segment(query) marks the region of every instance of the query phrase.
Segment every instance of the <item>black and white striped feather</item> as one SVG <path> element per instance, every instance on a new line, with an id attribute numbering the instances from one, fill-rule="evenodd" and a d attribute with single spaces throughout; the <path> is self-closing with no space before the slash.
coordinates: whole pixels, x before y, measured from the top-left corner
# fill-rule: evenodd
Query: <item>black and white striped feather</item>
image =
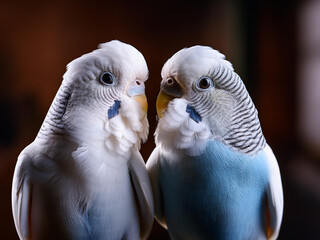
<path id="1" fill-rule="evenodd" d="M 228 145 L 245 153 L 250 154 L 254 154 L 261 150 L 265 147 L 266 142 L 261 129 L 260 122 L 258 117 L 258 113 L 240 77 L 233 71 L 222 66 L 217 68 L 213 78 L 216 83 L 217 87 L 229 92 L 235 99 L 232 112 L 229 117 L 229 126 L 228 131 L 223 137 L 223 141 Z"/>
<path id="2" fill-rule="evenodd" d="M 187 100 L 189 105 L 191 105 L 209 127 L 212 138 L 220 140 L 232 148 L 249 155 L 254 155 L 265 147 L 266 143 L 265 139 L 262 133 L 257 111 L 240 77 L 235 73 L 231 63 L 226 60 L 224 55 L 209 47 L 195 46 L 194 47 L 183 49 L 175 54 L 167 61 L 162 70 L 162 75 L 163 79 L 170 77 L 175 78 L 183 90 L 183 98 Z M 214 87 L 207 91 L 200 91 L 196 87 L 196 81 L 203 76 L 211 77 Z"/>

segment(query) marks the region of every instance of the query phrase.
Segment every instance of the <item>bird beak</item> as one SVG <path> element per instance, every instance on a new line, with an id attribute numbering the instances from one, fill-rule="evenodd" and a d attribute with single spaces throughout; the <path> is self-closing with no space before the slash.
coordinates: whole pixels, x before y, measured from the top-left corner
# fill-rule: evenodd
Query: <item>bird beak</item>
<path id="1" fill-rule="evenodd" d="M 163 113 L 165 112 L 170 101 L 174 99 L 174 98 L 178 98 L 182 97 L 182 88 L 177 81 L 173 78 L 169 78 L 167 79 L 163 79 L 161 82 L 161 90 L 157 98 L 156 105 L 157 113 L 159 118 L 163 118 Z"/>
<path id="2" fill-rule="evenodd" d="M 137 101 L 138 102 L 140 106 L 142 111 L 142 115 L 141 119 L 145 118 L 147 113 L 148 108 L 148 104 L 147 99 L 145 94 L 139 94 L 141 95 L 137 95 L 133 97 L 135 101 Z"/>
<path id="3" fill-rule="evenodd" d="M 168 105 L 170 101 L 174 99 L 175 97 L 172 96 L 167 94 L 162 90 L 161 90 L 158 95 L 156 103 L 157 114 L 159 118 L 162 118 L 163 114 L 167 108 Z"/>

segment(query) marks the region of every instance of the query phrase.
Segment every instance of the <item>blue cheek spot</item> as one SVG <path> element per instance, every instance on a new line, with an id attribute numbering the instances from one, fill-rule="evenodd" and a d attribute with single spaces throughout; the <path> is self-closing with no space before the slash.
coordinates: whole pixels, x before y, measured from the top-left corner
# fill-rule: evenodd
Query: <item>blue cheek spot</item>
<path id="1" fill-rule="evenodd" d="M 189 112 L 189 117 L 194 120 L 194 121 L 198 123 L 202 121 L 202 118 L 196 111 L 192 106 L 188 105 L 187 104 L 186 111 L 188 114 Z"/>
<path id="2" fill-rule="evenodd" d="M 115 100 L 115 102 L 108 110 L 108 119 L 110 119 L 116 116 L 119 112 L 119 110 L 121 106 L 120 105 L 121 101 L 117 100 Z"/>

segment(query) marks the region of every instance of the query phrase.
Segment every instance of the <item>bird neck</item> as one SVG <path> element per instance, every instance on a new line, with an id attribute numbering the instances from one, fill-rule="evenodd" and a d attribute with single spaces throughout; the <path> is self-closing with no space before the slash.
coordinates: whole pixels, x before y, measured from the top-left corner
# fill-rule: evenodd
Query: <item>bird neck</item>
<path id="1" fill-rule="evenodd" d="M 62 120 L 62 118 L 64 115 L 66 111 L 66 107 L 67 107 L 70 96 L 70 91 L 69 87 L 62 85 L 61 85 L 51 105 L 42 125 L 40 129 L 36 138 L 38 139 L 42 139 L 44 140 L 49 138 L 53 135 L 61 135 L 65 134 L 65 126 Z"/>
<path id="2" fill-rule="evenodd" d="M 265 148 L 266 144 L 265 138 L 262 132 L 257 110 L 245 86 L 240 78 L 237 74 L 233 72 L 232 74 L 233 82 L 236 82 L 234 89 L 228 91 L 233 91 L 234 96 L 236 96 L 238 104 L 235 109 L 230 119 L 229 130 L 223 138 L 223 142 L 235 150 L 253 156 Z"/>
<path id="3" fill-rule="evenodd" d="M 218 87 L 215 93 L 215 97 L 219 92 L 221 95 L 211 102 L 219 102 L 218 107 L 211 107 L 212 111 L 208 123 L 214 137 L 233 149 L 246 154 L 253 156 L 260 152 L 265 147 L 266 143 L 264 136 L 263 136 L 257 111 L 251 98 L 240 76 L 231 69 L 221 66 L 214 70 L 213 75 Z M 228 92 L 227 96 L 224 92 Z"/>

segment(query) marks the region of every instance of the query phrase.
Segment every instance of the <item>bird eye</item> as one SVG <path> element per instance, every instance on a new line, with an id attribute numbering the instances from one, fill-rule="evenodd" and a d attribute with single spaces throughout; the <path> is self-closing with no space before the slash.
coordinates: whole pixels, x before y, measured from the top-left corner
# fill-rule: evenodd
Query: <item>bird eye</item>
<path id="1" fill-rule="evenodd" d="M 108 72 L 105 72 L 101 74 L 100 78 L 100 82 L 105 85 L 112 85 L 114 84 L 116 80 L 114 75 L 112 73 Z"/>
<path id="2" fill-rule="evenodd" d="M 198 90 L 206 90 L 212 87 L 213 87 L 213 80 L 211 78 L 207 77 L 200 77 L 202 78 L 198 79 L 196 86 Z"/>
<path id="3" fill-rule="evenodd" d="M 169 78 L 167 81 L 168 84 L 171 85 L 174 83 L 173 79 Z"/>

